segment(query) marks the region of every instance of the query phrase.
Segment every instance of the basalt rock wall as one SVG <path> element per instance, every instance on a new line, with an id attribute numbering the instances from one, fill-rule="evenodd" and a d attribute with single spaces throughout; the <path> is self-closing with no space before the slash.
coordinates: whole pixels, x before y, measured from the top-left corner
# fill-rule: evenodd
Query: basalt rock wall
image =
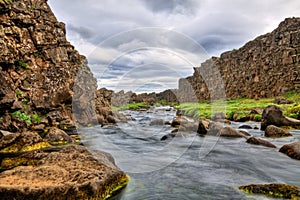
<path id="1" fill-rule="evenodd" d="M 273 97 L 284 94 L 285 92 L 299 88 L 300 84 L 300 18 L 287 18 L 272 32 L 258 37 L 252 41 L 249 42 L 239 49 L 223 53 L 220 57 L 213 57 L 209 60 L 201 64 L 201 67 L 195 68 L 192 76 L 179 80 L 179 102 L 213 99 L 224 98 L 234 98 L 241 97 L 254 98 Z"/>
<path id="2" fill-rule="evenodd" d="M 58 22 L 48 5 L 46 0 L 0 0 L 0 76 L 1 80 L 0 89 L 0 129 L 16 132 L 26 129 L 34 130 L 37 125 L 43 124 L 44 126 L 73 127 L 77 124 L 87 124 L 96 122 L 95 112 L 99 112 L 95 110 L 97 83 L 90 71 L 85 57 L 80 55 L 66 39 L 65 23 Z"/>

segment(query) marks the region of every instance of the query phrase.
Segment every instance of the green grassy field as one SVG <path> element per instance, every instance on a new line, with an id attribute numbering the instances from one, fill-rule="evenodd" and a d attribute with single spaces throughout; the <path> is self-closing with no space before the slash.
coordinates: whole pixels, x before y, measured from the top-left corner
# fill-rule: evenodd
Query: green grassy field
<path id="1" fill-rule="evenodd" d="M 289 92 L 283 97 L 293 101 L 295 104 L 284 104 L 278 105 L 274 103 L 275 98 L 266 98 L 257 100 L 253 99 L 235 99 L 224 101 L 217 101 L 213 103 L 202 102 L 196 103 L 183 103 L 176 107 L 180 109 L 184 110 L 184 115 L 196 118 L 211 118 L 216 113 L 221 113 L 219 112 L 225 113 L 226 119 L 238 121 L 243 121 L 243 119 L 249 119 L 255 121 L 261 121 L 261 114 L 251 114 L 251 110 L 256 109 L 254 108 L 259 108 L 263 109 L 269 105 L 276 105 L 282 108 L 286 116 L 299 119 L 300 113 L 300 105 L 298 105 L 300 101 L 300 94 L 296 92 Z"/>

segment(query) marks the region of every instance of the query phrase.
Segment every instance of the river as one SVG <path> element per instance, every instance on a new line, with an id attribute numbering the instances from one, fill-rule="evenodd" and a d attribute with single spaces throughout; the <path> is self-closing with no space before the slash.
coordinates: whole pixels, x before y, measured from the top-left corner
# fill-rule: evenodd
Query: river
<path id="1" fill-rule="evenodd" d="M 159 139 L 174 129 L 167 125 L 150 126 L 150 122 L 154 119 L 163 119 L 170 122 L 175 116 L 175 110 L 168 111 L 169 107 L 157 107 L 147 111 L 126 111 L 122 113 L 136 119 L 127 123 L 118 123 L 118 126 L 95 126 L 82 129 L 84 144 L 92 150 L 102 150 L 111 153 L 115 159 L 117 166 L 130 175 L 131 180 L 126 188 L 115 198 L 125 200 L 141 200 L 146 199 L 153 200 L 160 199 L 167 200 L 172 199 L 189 200 L 248 199 L 273 199 L 262 196 L 247 195 L 237 189 L 240 185 L 267 183 L 285 183 L 300 187 L 300 161 L 294 160 L 281 153 L 276 149 L 247 144 L 244 138 L 221 138 L 212 136 L 200 137 L 194 132 L 187 134 L 181 134 L 177 137 L 164 141 Z M 300 130 L 291 131 L 295 137 L 275 139 L 268 139 L 278 147 L 290 142 L 299 141 L 300 137 Z M 245 123 L 231 123 L 236 128 L 243 124 L 260 127 L 260 123 L 249 122 Z M 263 137 L 263 131 L 251 129 L 246 131 L 255 136 Z"/>

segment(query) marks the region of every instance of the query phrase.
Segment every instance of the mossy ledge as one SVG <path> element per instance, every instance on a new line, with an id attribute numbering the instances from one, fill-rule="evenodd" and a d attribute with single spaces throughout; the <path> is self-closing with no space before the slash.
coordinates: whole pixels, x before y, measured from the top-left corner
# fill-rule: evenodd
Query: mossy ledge
<path id="1" fill-rule="evenodd" d="M 272 197 L 278 198 L 282 198 L 295 200 L 299 200 L 300 198 L 300 189 L 297 187 L 285 184 L 275 183 L 271 183 L 273 184 L 253 184 L 244 186 L 240 186 L 239 189 L 248 194 L 259 194 Z"/>

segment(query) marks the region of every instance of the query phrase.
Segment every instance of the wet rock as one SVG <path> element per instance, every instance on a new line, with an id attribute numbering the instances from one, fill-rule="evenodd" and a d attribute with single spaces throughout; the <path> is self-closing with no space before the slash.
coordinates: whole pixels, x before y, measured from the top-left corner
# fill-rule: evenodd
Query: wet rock
<path id="1" fill-rule="evenodd" d="M 242 125 L 237 128 L 241 129 L 251 129 L 253 128 L 249 125 Z"/>
<path id="2" fill-rule="evenodd" d="M 174 138 L 176 135 L 176 133 L 179 131 L 177 129 L 177 132 L 176 132 L 173 132 L 163 136 L 161 139 L 161 141 L 162 141 Z"/>
<path id="3" fill-rule="evenodd" d="M 165 121 L 164 125 L 171 125 L 171 122 L 167 121 Z"/>
<path id="4" fill-rule="evenodd" d="M 16 133 L 7 135 L 1 138 L 0 143 L 0 153 L 6 154 L 9 153 L 15 153 L 32 151 L 34 150 L 46 148 L 51 146 L 49 143 L 44 141 L 37 133 L 33 132 L 24 132 L 22 133 Z"/>
<path id="5" fill-rule="evenodd" d="M 0 196 L 4 199 L 14 199 L 18 200 L 25 199 L 62 199 L 104 199 L 108 197 L 113 193 L 126 185 L 129 178 L 112 163 L 106 153 L 97 152 L 96 154 L 90 153 L 84 146 L 73 145 L 64 148 L 58 152 L 45 153 L 37 152 L 32 153 L 26 157 L 29 159 L 35 160 L 34 165 L 26 166 L 20 166 L 10 170 L 5 171 L 0 174 Z"/>
<path id="6" fill-rule="evenodd" d="M 5 136 L 15 134 L 8 131 L 0 130 L 0 139 Z"/>
<path id="7" fill-rule="evenodd" d="M 300 160 L 300 142 L 293 142 L 295 143 L 287 144 L 285 145 L 280 148 L 279 152 L 281 152 L 294 159 Z"/>
<path id="8" fill-rule="evenodd" d="M 250 113 L 251 114 L 257 114 L 262 115 L 263 111 L 263 109 L 261 108 L 255 108 L 251 110 Z"/>
<path id="9" fill-rule="evenodd" d="M 246 135 L 243 133 L 229 126 L 222 128 L 218 133 L 217 135 L 223 137 L 242 137 L 247 138 L 248 135 Z"/>
<path id="10" fill-rule="evenodd" d="M 208 130 L 207 134 L 212 135 L 216 135 L 220 132 L 223 127 L 223 125 L 221 123 L 217 122 L 210 121 L 208 126 Z"/>
<path id="11" fill-rule="evenodd" d="M 198 126 L 197 133 L 201 135 L 206 135 L 208 131 L 209 127 L 210 120 L 202 119 L 201 121 L 200 119 Z"/>
<path id="12" fill-rule="evenodd" d="M 285 137 L 292 136 L 292 134 L 286 130 L 279 128 L 273 125 L 269 125 L 265 130 L 264 136 L 267 137 L 277 138 L 278 137 Z"/>
<path id="13" fill-rule="evenodd" d="M 161 126 L 165 124 L 165 121 L 162 119 L 155 119 L 150 122 L 150 126 L 160 125 Z"/>
<path id="14" fill-rule="evenodd" d="M 249 194 L 259 194 L 277 198 L 292 199 L 299 199 L 300 197 L 300 189 L 294 186 L 288 185 L 286 184 L 274 183 L 272 184 L 253 184 L 245 186 L 240 186 L 239 189 Z"/>
<path id="15" fill-rule="evenodd" d="M 268 141 L 266 140 L 261 139 L 256 137 L 251 137 L 249 138 L 248 138 L 246 142 L 250 144 L 256 145 L 260 145 L 273 148 L 276 148 L 276 146 Z"/>
<path id="16" fill-rule="evenodd" d="M 300 120 L 297 120 L 290 118 L 284 116 L 281 109 L 279 107 L 271 105 L 265 108 L 262 115 L 261 130 L 265 130 L 269 125 L 282 126 L 290 126 L 295 127 L 300 126 Z"/>
<path id="17" fill-rule="evenodd" d="M 49 129 L 45 137 L 43 138 L 51 144 L 54 145 L 61 145 L 75 142 L 73 140 L 67 133 L 60 129 L 53 127 Z"/>
<path id="18" fill-rule="evenodd" d="M 274 103 L 275 104 L 293 104 L 294 102 L 285 98 L 275 98 Z"/>

